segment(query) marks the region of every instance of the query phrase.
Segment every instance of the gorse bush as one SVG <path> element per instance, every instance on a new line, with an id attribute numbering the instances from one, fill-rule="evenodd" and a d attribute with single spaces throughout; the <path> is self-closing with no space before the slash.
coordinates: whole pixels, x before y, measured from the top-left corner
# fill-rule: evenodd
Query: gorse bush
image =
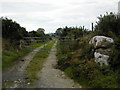
<path id="1" fill-rule="evenodd" d="M 96 25 L 95 26 L 95 30 L 97 34 L 98 35 L 102 35 L 109 36 L 108 32 L 109 34 L 109 31 L 111 31 L 118 36 L 119 34 L 120 36 L 120 18 L 117 18 L 117 15 L 111 12 L 112 13 L 108 13 L 104 15 L 101 15 L 97 18 L 100 20 L 98 20 Z"/>

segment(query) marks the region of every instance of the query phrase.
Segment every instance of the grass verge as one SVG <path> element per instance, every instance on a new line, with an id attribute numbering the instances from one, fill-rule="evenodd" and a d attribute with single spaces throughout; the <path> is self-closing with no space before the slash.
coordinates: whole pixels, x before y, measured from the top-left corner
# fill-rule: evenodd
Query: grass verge
<path id="1" fill-rule="evenodd" d="M 2 66 L 3 70 L 13 65 L 15 61 L 22 57 L 26 55 L 34 49 L 38 47 L 39 46 L 43 45 L 45 43 L 40 43 L 38 44 L 38 43 L 34 45 L 36 46 L 31 46 L 23 47 L 22 49 L 16 50 L 17 49 L 13 50 L 6 50 L 2 51 Z"/>
<path id="2" fill-rule="evenodd" d="M 33 83 L 35 79 L 36 81 L 38 79 L 37 74 L 42 68 L 43 67 L 43 63 L 44 63 L 46 58 L 48 57 L 49 53 L 49 52 L 51 49 L 55 41 L 51 41 L 53 42 L 48 43 L 48 45 L 41 49 L 33 58 L 27 67 L 26 70 L 25 74 L 28 78 L 28 82 Z"/>

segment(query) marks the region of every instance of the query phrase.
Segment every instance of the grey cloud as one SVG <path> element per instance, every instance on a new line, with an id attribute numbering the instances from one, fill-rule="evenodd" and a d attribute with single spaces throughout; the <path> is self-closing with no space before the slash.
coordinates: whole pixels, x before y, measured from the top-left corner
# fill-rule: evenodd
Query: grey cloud
<path id="1" fill-rule="evenodd" d="M 85 26 L 86 28 L 90 28 L 91 23 L 96 21 L 98 16 L 101 14 L 105 14 L 105 12 L 111 12 L 109 11 L 116 12 L 117 12 L 117 4 L 116 0 L 79 0 L 61 0 L 61 1 L 57 3 L 51 2 L 55 0 L 53 0 L 48 2 L 33 2 L 35 0 L 31 0 L 32 2 L 2 2 L 2 7 L 1 5 L 3 15 L 5 15 L 11 18 L 19 23 L 23 26 L 29 31 L 34 29 L 35 30 L 40 27 L 45 28 L 47 33 L 49 32 L 53 32 L 59 27 L 63 27 L 67 25 L 68 26 Z M 48 0 L 44 0 L 46 1 Z"/>
<path id="2" fill-rule="evenodd" d="M 10 2 L 6 3 L 8 2 L 3 2 L 1 6 L 2 7 L 2 11 L 3 13 L 6 12 L 11 12 L 20 13 L 33 12 L 41 12 L 42 11 L 43 12 L 50 11 L 54 10 L 58 8 L 59 7 L 52 4 L 46 3 L 38 3 L 24 2 L 18 2 L 20 3 L 16 2 Z"/>

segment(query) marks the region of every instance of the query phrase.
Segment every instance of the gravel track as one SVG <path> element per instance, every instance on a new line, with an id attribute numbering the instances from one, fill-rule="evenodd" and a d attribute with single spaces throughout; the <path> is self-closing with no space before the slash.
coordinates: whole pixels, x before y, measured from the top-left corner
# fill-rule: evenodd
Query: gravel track
<path id="1" fill-rule="evenodd" d="M 29 63 L 38 51 L 42 48 L 44 48 L 44 46 L 48 45 L 46 44 L 44 45 L 43 45 L 39 47 L 38 47 L 31 52 L 26 56 L 22 58 L 21 59 L 16 61 L 14 66 L 5 70 L 4 72 L 3 70 L 2 77 L 2 83 L 3 81 L 4 85 L 9 87 L 6 88 L 13 88 L 22 87 L 23 84 L 23 87 L 25 83 L 26 85 L 25 78 L 26 78 L 24 74 L 25 70 Z M 5 85 L 5 84 L 9 84 L 8 83 L 12 85 L 13 86 Z"/>
<path id="2" fill-rule="evenodd" d="M 65 73 L 58 69 L 55 69 L 56 64 L 57 64 L 56 52 L 56 48 L 57 40 L 56 42 L 53 46 L 47 59 L 43 66 L 42 70 L 38 73 L 38 77 L 41 78 L 35 83 L 34 88 L 81 88 L 81 86 L 77 83 L 76 83 L 71 79 L 66 76 Z"/>
<path id="3" fill-rule="evenodd" d="M 76 84 L 73 80 L 66 76 L 64 72 L 60 70 L 55 68 L 55 67 L 57 64 L 56 49 L 57 41 L 56 41 L 52 48 L 48 57 L 46 60 L 46 61 L 43 66 L 42 70 L 38 73 L 38 76 L 39 80 L 35 81 L 35 82 L 32 86 L 28 84 L 28 83 L 24 74 L 25 70 L 29 63 L 37 52 L 42 48 L 48 44 L 42 45 L 42 46 L 35 49 L 26 56 L 21 59 L 21 60 L 25 60 L 24 61 L 20 61 L 16 62 L 16 64 L 11 68 L 3 72 L 3 76 L 2 78 L 4 83 L 6 83 L 10 81 L 12 81 L 12 86 L 8 87 L 9 88 L 81 88 L 81 87 L 77 82 Z"/>

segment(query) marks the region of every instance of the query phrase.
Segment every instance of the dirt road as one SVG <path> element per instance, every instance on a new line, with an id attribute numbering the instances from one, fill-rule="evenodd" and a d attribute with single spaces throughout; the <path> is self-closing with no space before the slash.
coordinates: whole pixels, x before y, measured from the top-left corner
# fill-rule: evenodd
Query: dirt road
<path id="1" fill-rule="evenodd" d="M 43 46 L 39 47 L 34 50 L 27 55 L 28 56 L 23 57 L 23 59 L 21 59 L 25 61 L 19 61 L 18 64 L 16 63 L 17 64 L 6 72 L 3 73 L 3 82 L 4 80 L 5 84 L 7 84 L 9 88 L 81 88 L 81 86 L 77 83 L 76 83 L 71 79 L 66 76 L 65 73 L 60 70 L 55 68 L 56 64 L 57 66 L 56 50 L 57 52 L 56 47 L 57 41 L 56 41 L 52 48 L 48 57 L 46 60 L 46 61 L 43 66 L 42 70 L 38 73 L 39 80 L 35 81 L 35 82 L 32 86 L 28 84 L 26 79 L 28 77 L 25 77 L 24 73 L 26 68 L 28 65 L 30 61 L 39 50 L 45 46 Z M 46 43 L 45 45 L 47 45 Z"/>
<path id="2" fill-rule="evenodd" d="M 26 84 L 25 80 L 27 77 L 26 78 L 24 74 L 26 67 L 27 67 L 29 63 L 37 52 L 42 48 L 48 44 L 44 44 L 46 45 L 43 45 L 35 49 L 26 56 L 17 61 L 14 66 L 4 71 L 3 71 L 2 75 L 2 79 L 3 83 L 5 86 L 5 87 L 12 88 L 20 87 L 25 84 Z"/>
<path id="3" fill-rule="evenodd" d="M 38 73 L 38 77 L 41 78 L 34 84 L 34 88 L 81 88 L 81 86 L 73 81 L 72 79 L 68 78 L 65 74 L 65 73 L 58 69 L 55 69 L 54 67 L 57 63 L 56 52 L 56 48 L 57 40 L 56 42 L 53 46 L 47 59 L 45 63 L 44 64 L 43 69 Z"/>

